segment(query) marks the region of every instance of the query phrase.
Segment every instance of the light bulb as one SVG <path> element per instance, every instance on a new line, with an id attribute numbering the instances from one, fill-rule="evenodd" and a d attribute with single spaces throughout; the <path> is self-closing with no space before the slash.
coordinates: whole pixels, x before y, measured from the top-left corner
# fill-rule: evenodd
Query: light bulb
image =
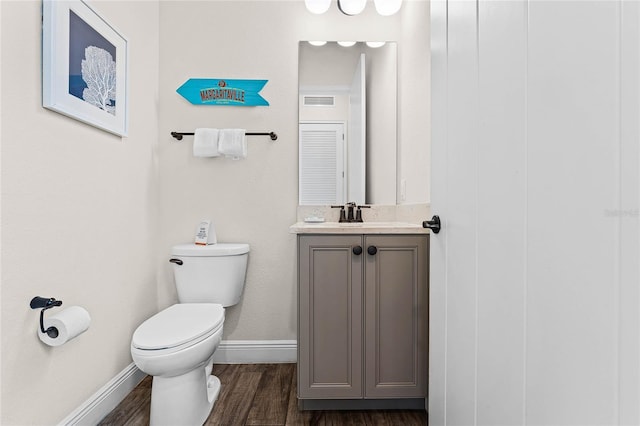
<path id="1" fill-rule="evenodd" d="M 361 13 L 364 9 L 366 5 L 366 0 L 338 0 L 338 7 L 342 13 L 352 16 Z"/>
<path id="2" fill-rule="evenodd" d="M 374 4 L 377 12 L 381 15 L 385 16 L 389 16 L 397 13 L 400 9 L 402 4 L 402 0 L 374 0 Z"/>
<path id="3" fill-rule="evenodd" d="M 311 13 L 318 14 L 322 14 L 326 12 L 329 8 L 332 0 L 305 0 L 305 4 L 307 8 Z"/>

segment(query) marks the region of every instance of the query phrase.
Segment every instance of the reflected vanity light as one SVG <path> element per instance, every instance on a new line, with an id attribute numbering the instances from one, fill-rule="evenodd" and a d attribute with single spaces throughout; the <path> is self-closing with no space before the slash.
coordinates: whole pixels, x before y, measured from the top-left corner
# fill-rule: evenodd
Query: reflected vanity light
<path id="1" fill-rule="evenodd" d="M 321 41 L 317 40 L 319 41 L 309 41 L 307 42 L 313 46 L 317 46 L 318 47 L 326 45 L 327 41 Z"/>
<path id="2" fill-rule="evenodd" d="M 350 47 L 355 45 L 357 43 L 354 41 L 339 41 L 337 42 L 340 46 L 345 47 Z"/>
<path id="3" fill-rule="evenodd" d="M 378 48 L 384 46 L 386 42 L 380 41 L 367 41 L 366 44 L 368 47 L 373 48 Z"/>
<path id="4" fill-rule="evenodd" d="M 366 7 L 367 0 L 337 0 L 337 4 L 340 11 L 345 15 L 352 16 L 360 14 Z M 402 4 L 402 0 L 374 0 L 375 9 L 381 16 L 390 16 L 398 12 Z M 322 14 L 328 11 L 332 0 L 305 0 L 305 5 L 310 12 L 316 14 Z"/>
<path id="5" fill-rule="evenodd" d="M 317 14 L 322 14 L 326 12 L 329 8 L 332 0 L 305 0 L 305 4 L 307 9 L 312 13 Z"/>

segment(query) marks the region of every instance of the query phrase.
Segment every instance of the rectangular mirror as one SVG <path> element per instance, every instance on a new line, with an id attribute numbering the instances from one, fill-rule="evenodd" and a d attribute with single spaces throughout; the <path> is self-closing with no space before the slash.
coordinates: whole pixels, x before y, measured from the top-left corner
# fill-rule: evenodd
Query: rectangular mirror
<path id="1" fill-rule="evenodd" d="M 356 42 L 350 46 L 344 46 L 332 41 L 318 47 L 315 42 L 301 41 L 299 45 L 299 205 L 343 204 L 351 201 L 361 204 L 396 204 L 397 148 L 397 47 L 395 42 L 378 43 Z"/>

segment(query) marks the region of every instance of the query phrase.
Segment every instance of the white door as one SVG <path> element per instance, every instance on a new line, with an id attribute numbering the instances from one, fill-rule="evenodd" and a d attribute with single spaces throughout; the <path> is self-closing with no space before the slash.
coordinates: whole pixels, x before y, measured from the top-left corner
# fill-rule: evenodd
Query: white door
<path id="1" fill-rule="evenodd" d="M 343 123 L 316 122 L 299 122 L 299 205 L 308 205 L 344 204 L 346 191 L 345 166 L 345 140 Z"/>
<path id="2" fill-rule="evenodd" d="M 348 153 L 348 184 L 347 201 L 354 202 L 360 205 L 365 204 L 366 155 L 366 81 L 365 54 L 363 53 L 360 58 L 355 70 L 351 86 L 349 99 L 350 109 Z"/>
<path id="3" fill-rule="evenodd" d="M 640 229 L 639 224 L 640 170 L 640 2 L 631 1 L 476 1 L 432 0 L 432 211 L 442 218 L 442 232 L 431 236 L 430 350 L 429 419 L 431 425 L 593 425 L 640 424 Z"/>

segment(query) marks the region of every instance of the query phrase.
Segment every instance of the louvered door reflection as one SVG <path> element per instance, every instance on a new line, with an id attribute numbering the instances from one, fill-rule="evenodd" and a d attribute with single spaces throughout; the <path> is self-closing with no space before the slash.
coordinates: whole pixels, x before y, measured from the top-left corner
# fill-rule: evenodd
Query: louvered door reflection
<path id="1" fill-rule="evenodd" d="M 341 204 L 345 203 L 346 183 L 344 169 L 345 156 L 344 139 L 344 125 L 340 123 L 300 123 L 299 128 L 299 205 L 314 205 Z"/>

